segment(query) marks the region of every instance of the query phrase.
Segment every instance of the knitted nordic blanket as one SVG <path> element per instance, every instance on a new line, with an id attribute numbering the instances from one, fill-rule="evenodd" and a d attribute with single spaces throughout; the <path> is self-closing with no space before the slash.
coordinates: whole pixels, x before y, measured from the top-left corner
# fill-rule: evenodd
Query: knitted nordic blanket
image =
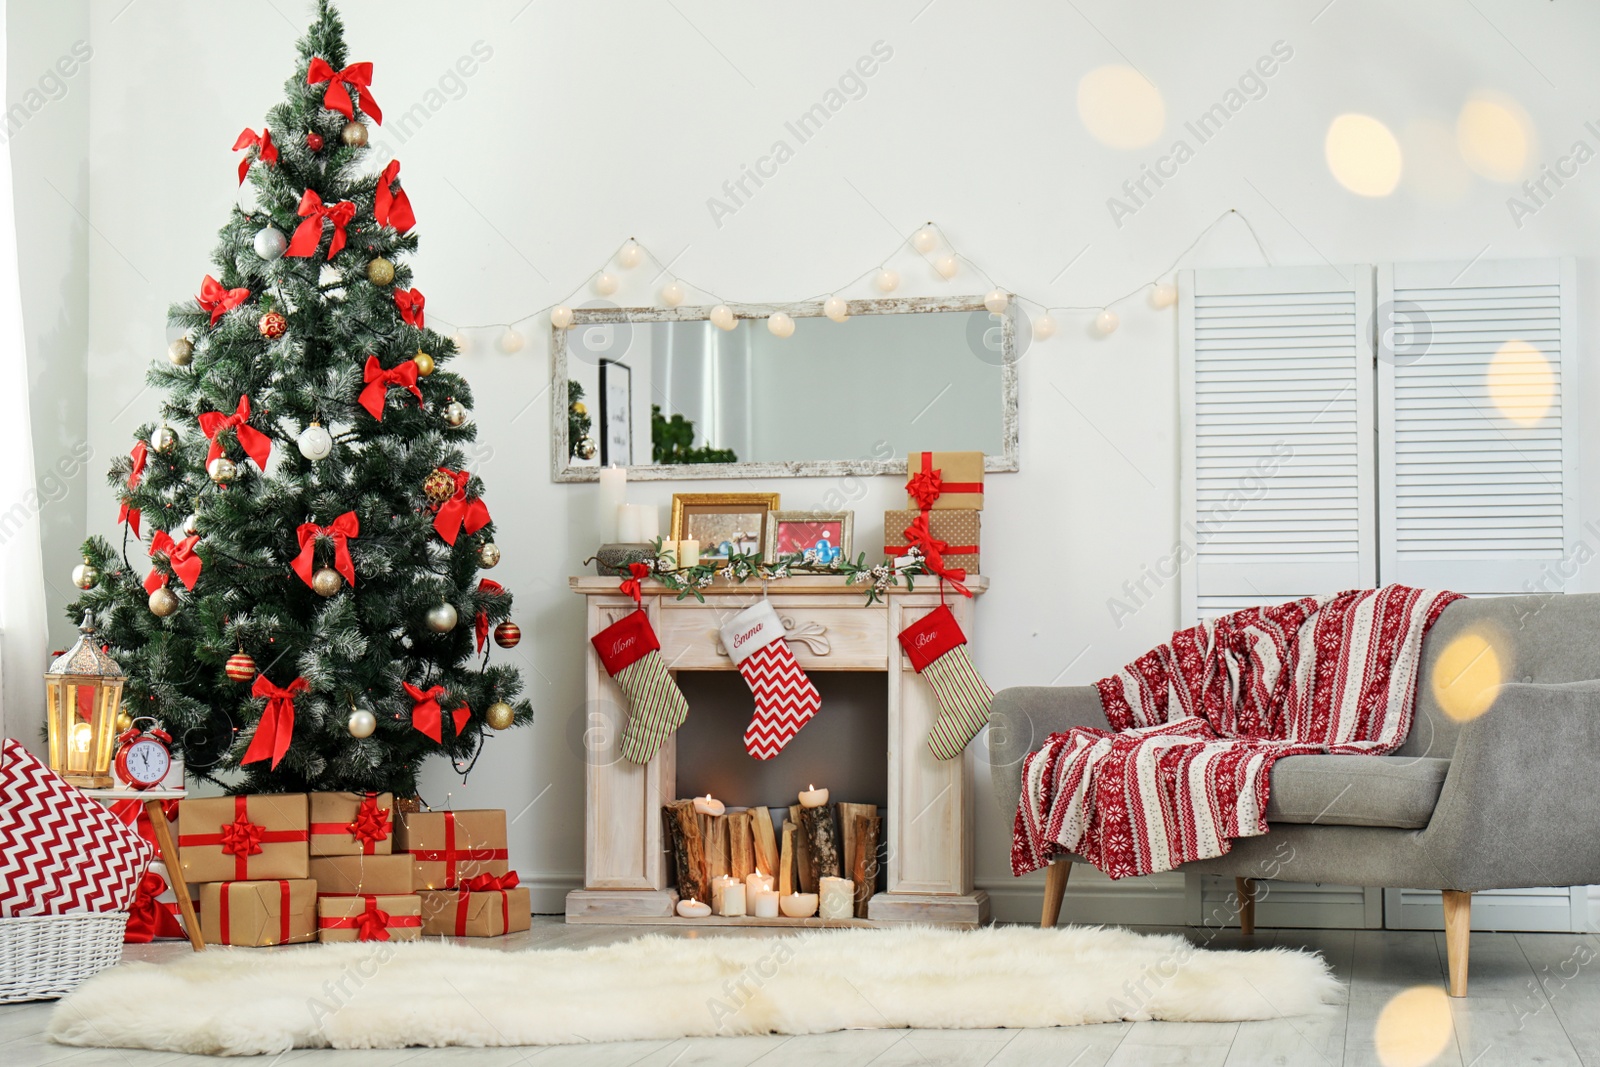
<path id="1" fill-rule="evenodd" d="M 1086 860 L 1113 879 L 1171 870 L 1186 862 L 1227 854 L 1232 839 L 1265 834 L 1270 772 L 1277 758 L 1314 753 L 1385 755 L 1400 747 L 1411 728 L 1423 636 L 1445 607 L 1461 594 L 1392 585 L 1237 611 L 1190 627 L 1097 684 L 1110 731 L 1082 727 L 1051 735 L 1024 763 L 1012 851 L 1012 869 L 1017 876 L 1044 867 L 1055 853 L 1069 852 Z"/>

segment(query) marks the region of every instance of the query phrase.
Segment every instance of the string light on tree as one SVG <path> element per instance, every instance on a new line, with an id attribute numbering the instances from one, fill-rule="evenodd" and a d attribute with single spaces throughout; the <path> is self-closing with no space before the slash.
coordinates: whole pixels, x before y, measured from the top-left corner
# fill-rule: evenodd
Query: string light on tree
<path id="1" fill-rule="evenodd" d="M 848 302 L 835 295 L 831 295 L 823 302 L 823 309 L 826 316 L 831 320 L 837 323 L 845 322 L 849 317 Z"/>
<path id="2" fill-rule="evenodd" d="M 682 304 L 685 298 L 685 291 L 681 284 L 675 279 L 667 282 L 660 291 L 661 302 L 668 307 L 676 307 Z"/>
<path id="3" fill-rule="evenodd" d="M 775 312 L 767 318 L 767 327 L 770 333 L 779 338 L 788 338 L 795 332 L 795 324 L 793 318 L 784 312 Z"/>

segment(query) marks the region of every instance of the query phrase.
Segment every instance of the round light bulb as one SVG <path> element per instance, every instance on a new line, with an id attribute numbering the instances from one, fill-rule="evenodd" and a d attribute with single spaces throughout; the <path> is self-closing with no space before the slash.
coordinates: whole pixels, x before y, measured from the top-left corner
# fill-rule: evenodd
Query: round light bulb
<path id="1" fill-rule="evenodd" d="M 467 336 L 462 332 L 458 331 L 450 335 L 450 340 L 456 349 L 458 354 L 465 354 L 469 351 L 470 346 Z"/>
<path id="2" fill-rule="evenodd" d="M 1057 323 L 1053 316 L 1046 312 L 1033 319 L 1031 324 L 1033 339 L 1039 341 L 1047 340 L 1057 332 Z"/>
<path id="3" fill-rule="evenodd" d="M 1120 323 L 1120 319 L 1116 312 L 1109 309 L 1103 309 L 1096 316 L 1094 322 L 1096 330 L 1103 336 L 1108 335 L 1116 330 Z"/>
<path id="4" fill-rule="evenodd" d="M 884 268 L 879 270 L 874 277 L 873 284 L 879 291 L 887 293 L 895 290 L 899 283 L 899 276 L 897 272 L 888 268 Z"/>
<path id="5" fill-rule="evenodd" d="M 848 302 L 837 296 L 829 296 L 824 302 L 823 307 L 825 315 L 832 321 L 842 323 L 849 318 Z"/>
<path id="6" fill-rule="evenodd" d="M 498 340 L 498 347 L 503 353 L 510 354 L 520 351 L 524 347 L 525 339 L 523 335 L 514 328 L 508 327 Z"/>
<path id="7" fill-rule="evenodd" d="M 615 293 L 618 287 L 618 279 L 610 273 L 603 271 L 596 276 L 593 283 L 594 290 L 600 295 L 609 296 Z"/>
<path id="8" fill-rule="evenodd" d="M 1157 308 L 1165 308 L 1174 305 L 1178 298 L 1178 290 L 1174 285 L 1167 283 L 1160 283 L 1153 286 L 1150 296 L 1150 303 Z"/>
<path id="9" fill-rule="evenodd" d="M 669 307 L 678 307 L 685 298 L 685 292 L 681 284 L 675 280 L 670 280 L 661 288 L 660 295 L 662 303 Z"/>
<path id="10" fill-rule="evenodd" d="M 552 326 L 563 329 L 570 328 L 573 321 L 573 312 L 571 308 L 563 305 L 557 305 L 551 309 L 550 315 Z"/>
<path id="11" fill-rule="evenodd" d="M 622 246 L 617 256 L 617 262 L 623 269 L 631 269 L 635 267 L 642 261 L 643 253 L 641 246 L 631 239 Z"/>
<path id="12" fill-rule="evenodd" d="M 770 333 L 779 338 L 788 338 L 794 333 L 795 323 L 791 316 L 782 312 L 775 312 L 767 318 L 767 327 Z"/>
<path id="13" fill-rule="evenodd" d="M 994 289 L 984 296 L 984 305 L 991 313 L 1000 314 L 1008 307 L 1010 298 L 1008 294 L 998 289 Z"/>
<path id="14" fill-rule="evenodd" d="M 925 255 L 933 251 L 938 245 L 938 233 L 932 226 L 926 226 L 917 230 L 912 238 L 912 245 L 917 252 Z"/>
<path id="15" fill-rule="evenodd" d="M 941 277 L 947 280 L 955 276 L 958 271 L 958 262 L 954 254 L 945 254 L 937 258 L 934 262 L 934 268 Z"/>
<path id="16" fill-rule="evenodd" d="M 733 330 L 737 324 L 737 320 L 732 310 L 727 305 L 719 304 L 713 308 L 710 314 L 710 321 L 721 330 L 728 331 Z"/>

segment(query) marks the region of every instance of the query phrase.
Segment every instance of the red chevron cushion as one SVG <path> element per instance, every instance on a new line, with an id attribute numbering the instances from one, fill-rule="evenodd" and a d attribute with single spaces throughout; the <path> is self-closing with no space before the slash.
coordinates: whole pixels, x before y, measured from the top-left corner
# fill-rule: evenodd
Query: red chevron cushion
<path id="1" fill-rule="evenodd" d="M 100 804 L 82 794 L 11 738 L 0 744 L 0 917 L 48 915 L 72 912 L 116 912 L 128 909 L 154 852 L 150 845 Z"/>

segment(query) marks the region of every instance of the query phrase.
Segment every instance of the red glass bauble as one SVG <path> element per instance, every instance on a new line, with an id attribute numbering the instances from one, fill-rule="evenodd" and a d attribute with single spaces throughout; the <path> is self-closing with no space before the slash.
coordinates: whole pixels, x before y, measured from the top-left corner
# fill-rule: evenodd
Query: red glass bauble
<path id="1" fill-rule="evenodd" d="M 494 641 L 501 647 L 509 649 L 515 647 L 521 640 L 521 631 L 519 626 L 508 620 L 497 625 L 493 632 Z"/>
<path id="2" fill-rule="evenodd" d="M 228 678 L 236 682 L 247 682 L 252 680 L 257 672 L 256 664 L 251 656 L 241 651 L 228 658 L 225 667 L 225 673 Z"/>

